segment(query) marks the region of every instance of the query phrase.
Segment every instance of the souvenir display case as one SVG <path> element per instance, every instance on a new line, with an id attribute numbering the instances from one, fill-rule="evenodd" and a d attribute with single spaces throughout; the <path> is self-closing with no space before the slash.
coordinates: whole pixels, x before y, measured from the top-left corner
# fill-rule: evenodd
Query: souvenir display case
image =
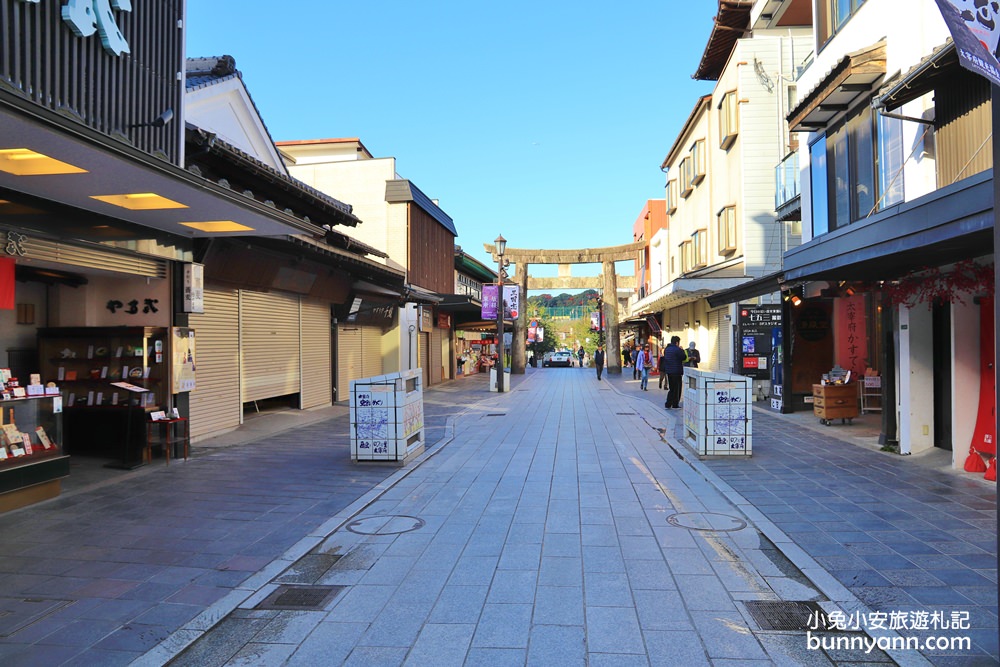
<path id="1" fill-rule="evenodd" d="M 63 451 L 61 396 L 43 395 L 0 400 L 0 513 L 60 495 L 61 479 L 69 475 L 69 458 Z"/>
<path id="2" fill-rule="evenodd" d="M 144 462 L 145 426 L 148 413 L 165 409 L 167 394 L 168 332 L 166 328 L 148 327 L 87 327 L 83 328 L 47 328 L 38 330 L 38 343 L 40 369 L 43 383 L 53 382 L 58 386 L 63 399 L 65 443 L 66 453 L 106 457 L 119 460 L 122 467 L 136 467 Z"/>

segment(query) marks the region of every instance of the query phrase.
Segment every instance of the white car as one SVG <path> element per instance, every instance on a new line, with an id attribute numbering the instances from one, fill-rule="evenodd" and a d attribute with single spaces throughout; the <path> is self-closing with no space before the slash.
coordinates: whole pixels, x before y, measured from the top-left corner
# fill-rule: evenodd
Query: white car
<path id="1" fill-rule="evenodd" d="M 570 352 L 564 351 L 559 351 L 552 354 L 552 355 L 547 361 L 543 361 L 543 366 L 561 366 L 570 367 L 572 364 L 572 356 Z"/>

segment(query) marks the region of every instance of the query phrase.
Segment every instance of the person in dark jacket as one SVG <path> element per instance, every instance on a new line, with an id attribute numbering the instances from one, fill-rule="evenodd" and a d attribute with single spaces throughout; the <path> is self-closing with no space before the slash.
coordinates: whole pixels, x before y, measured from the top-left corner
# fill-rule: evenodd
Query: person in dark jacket
<path id="1" fill-rule="evenodd" d="M 680 347 L 680 336 L 672 336 L 669 345 L 667 345 L 661 359 L 662 371 L 667 375 L 668 391 L 665 408 L 679 408 L 684 369 L 684 365 L 687 360 L 687 356 L 684 349 Z"/>
<path id="2" fill-rule="evenodd" d="M 605 358 L 605 353 L 602 346 L 598 345 L 594 353 L 593 358 L 594 364 L 596 368 L 597 377 L 598 381 L 601 381 Z"/>

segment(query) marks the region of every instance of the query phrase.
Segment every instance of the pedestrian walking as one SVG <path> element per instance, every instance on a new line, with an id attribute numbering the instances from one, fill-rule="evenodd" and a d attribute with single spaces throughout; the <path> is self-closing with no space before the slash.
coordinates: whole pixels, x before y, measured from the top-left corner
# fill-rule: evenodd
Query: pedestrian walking
<path id="1" fill-rule="evenodd" d="M 596 368 L 597 380 L 601 382 L 605 358 L 605 354 L 602 346 L 598 344 L 593 356 L 594 364 Z"/>
<path id="2" fill-rule="evenodd" d="M 651 356 L 650 347 L 647 343 L 640 352 L 637 358 L 637 365 L 639 366 L 640 376 L 640 389 L 643 391 L 648 391 L 648 380 L 652 361 Z"/>
<path id="3" fill-rule="evenodd" d="M 631 353 L 630 348 L 628 344 L 622 347 L 623 367 L 624 369 L 630 365 L 631 357 Z"/>
<path id="4" fill-rule="evenodd" d="M 638 344 L 633 346 L 631 353 L 631 363 L 633 370 L 633 380 L 639 379 L 639 370 L 637 364 L 637 358 L 641 350 Z"/>
<path id="5" fill-rule="evenodd" d="M 583 346 L 581 345 L 578 351 L 579 364 L 582 369 L 584 365 L 585 350 Z"/>
<path id="6" fill-rule="evenodd" d="M 667 386 L 667 377 L 664 366 L 665 360 L 665 350 L 661 349 L 657 359 L 658 379 L 658 385 L 659 389 L 665 389 Z"/>
<path id="7" fill-rule="evenodd" d="M 667 376 L 668 386 L 668 392 L 664 408 L 671 409 L 680 408 L 681 386 L 683 381 L 684 365 L 687 358 L 684 349 L 680 347 L 680 336 L 671 336 L 670 344 L 664 350 L 664 356 L 663 369 Z"/>
<path id="8" fill-rule="evenodd" d="M 692 340 L 688 346 L 686 353 L 688 358 L 684 365 L 688 367 L 698 368 L 700 361 L 700 353 L 696 348 L 696 343 Z"/>

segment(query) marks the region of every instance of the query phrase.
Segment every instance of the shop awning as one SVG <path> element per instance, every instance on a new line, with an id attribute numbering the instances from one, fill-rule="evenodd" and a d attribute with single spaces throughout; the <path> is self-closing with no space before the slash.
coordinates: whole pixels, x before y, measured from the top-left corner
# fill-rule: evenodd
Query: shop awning
<path id="1" fill-rule="evenodd" d="M 839 60 L 815 87 L 804 96 L 800 102 L 787 116 L 790 132 L 807 132 L 825 129 L 831 122 L 868 94 L 878 82 L 884 78 L 886 71 L 886 44 L 883 40 L 875 44 L 848 54 Z"/>
<path id="2" fill-rule="evenodd" d="M 326 231 L 314 222 L 230 188 L 225 183 L 215 182 L 80 124 L 62 118 L 53 112 L 0 90 L 0 150 L 26 149 L 28 156 L 40 155 L 58 160 L 64 173 L 29 172 L 20 174 L 0 170 L 0 187 L 82 210 L 188 238 L 214 238 L 230 236 L 270 236 L 302 233 L 322 237 Z M 175 203 L 184 208 L 152 208 L 141 206 L 151 193 Z M 138 194 L 137 198 L 122 199 L 125 206 L 94 198 Z M 168 124 L 162 132 L 182 132 L 183 128 Z M 15 169 L 20 165 L 5 159 L 5 167 Z"/>
<path id="3" fill-rule="evenodd" d="M 874 104 L 879 108 L 891 111 L 933 90 L 939 82 L 960 67 L 954 43 L 950 39 L 909 70 L 882 87 Z"/>
<path id="4" fill-rule="evenodd" d="M 480 315 L 482 307 L 481 302 L 469 295 L 463 294 L 441 294 L 442 300 L 436 307 L 444 312 L 473 314 Z"/>
<path id="5" fill-rule="evenodd" d="M 710 307 L 715 308 L 732 303 L 734 303 L 779 291 L 784 280 L 784 271 L 779 271 L 745 282 L 732 288 L 715 293 L 707 298 Z"/>

